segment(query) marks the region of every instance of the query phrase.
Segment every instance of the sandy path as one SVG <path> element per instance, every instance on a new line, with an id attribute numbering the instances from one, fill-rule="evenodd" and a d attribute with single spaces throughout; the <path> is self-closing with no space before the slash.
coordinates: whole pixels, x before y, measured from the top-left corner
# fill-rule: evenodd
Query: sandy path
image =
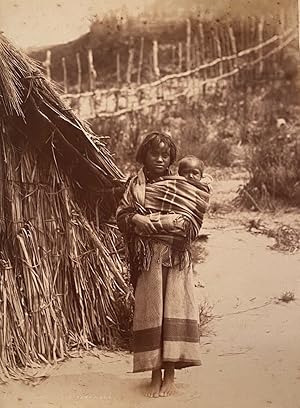
<path id="1" fill-rule="evenodd" d="M 256 237 L 244 231 L 219 231 L 212 235 L 209 245 L 210 255 L 205 263 L 199 266 L 206 294 L 211 301 L 215 300 L 214 313 L 223 317 L 214 321 L 215 337 L 205 349 L 202 370 L 199 374 L 199 402 L 204 400 L 205 406 L 213 408 L 252 407 L 295 408 L 300 406 L 300 327 L 299 323 L 300 309 L 299 300 L 288 304 L 274 303 L 274 298 L 279 297 L 283 291 L 293 291 L 298 300 L 300 296 L 300 257 L 284 255 L 265 249 L 271 241 L 262 236 Z"/>
<path id="2" fill-rule="evenodd" d="M 196 289 L 200 300 L 207 297 L 210 303 L 214 303 L 214 314 L 218 316 L 211 324 L 211 329 L 215 333 L 202 339 L 202 367 L 183 370 L 177 373 L 178 390 L 175 396 L 153 400 L 143 397 L 142 390 L 149 377 L 145 374 L 131 374 L 131 355 L 124 353 L 98 353 L 99 358 L 86 355 L 80 359 L 71 359 L 55 369 L 50 377 L 37 387 L 13 382 L 0 387 L 0 408 L 28 407 L 41 408 L 53 407 L 57 408 L 132 407 L 161 407 L 250 408 L 300 408 L 300 255 L 285 255 L 271 251 L 266 247 L 272 241 L 262 236 L 255 236 L 240 229 L 229 228 L 221 230 L 207 230 L 211 235 L 207 245 L 209 253 L 205 262 L 196 267 L 197 277 L 205 287 Z M 293 291 L 298 300 L 287 304 L 277 303 L 273 300 L 287 290 Z"/>

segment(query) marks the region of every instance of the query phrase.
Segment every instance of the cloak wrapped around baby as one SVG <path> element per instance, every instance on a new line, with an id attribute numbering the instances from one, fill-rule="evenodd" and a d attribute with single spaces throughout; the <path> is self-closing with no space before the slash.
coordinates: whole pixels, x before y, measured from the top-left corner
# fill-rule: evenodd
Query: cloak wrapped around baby
<path id="1" fill-rule="evenodd" d="M 199 235 L 203 220 L 204 215 L 208 208 L 211 186 L 211 177 L 207 175 L 201 180 L 189 180 L 184 177 L 178 175 L 174 176 L 170 175 L 162 177 L 150 183 L 146 183 L 145 177 L 143 171 L 140 171 L 136 177 L 132 180 L 130 192 L 132 204 L 136 211 L 141 214 L 149 217 L 157 231 L 154 235 L 169 234 L 177 235 L 185 237 L 189 234 L 193 240 Z M 135 233 L 139 234 L 139 230 L 135 229 Z"/>

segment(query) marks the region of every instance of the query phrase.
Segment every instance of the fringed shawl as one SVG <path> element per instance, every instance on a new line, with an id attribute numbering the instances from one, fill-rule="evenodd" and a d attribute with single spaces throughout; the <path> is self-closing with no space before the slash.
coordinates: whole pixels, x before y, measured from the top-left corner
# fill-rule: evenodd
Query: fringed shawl
<path id="1" fill-rule="evenodd" d="M 162 177 L 150 183 L 145 183 L 147 182 L 142 168 L 136 176 L 131 179 L 119 207 L 117 211 L 117 218 L 119 226 L 122 218 L 126 219 L 126 224 L 129 224 L 133 214 L 139 214 L 146 215 L 155 212 L 178 214 L 184 216 L 188 220 L 189 228 L 188 236 L 184 237 L 168 233 L 160 233 L 149 236 L 140 236 L 135 234 L 134 230 L 127 227 L 125 233 L 129 252 L 131 275 L 135 282 L 142 269 L 147 269 L 152 253 L 151 241 L 163 241 L 170 247 L 170 265 L 174 261 L 175 256 L 180 263 L 180 259 L 186 259 L 186 251 L 188 250 L 191 239 L 195 239 L 199 233 L 202 223 L 204 214 L 208 206 L 210 187 L 206 184 L 198 182 L 192 182 L 180 176 L 168 176 Z"/>

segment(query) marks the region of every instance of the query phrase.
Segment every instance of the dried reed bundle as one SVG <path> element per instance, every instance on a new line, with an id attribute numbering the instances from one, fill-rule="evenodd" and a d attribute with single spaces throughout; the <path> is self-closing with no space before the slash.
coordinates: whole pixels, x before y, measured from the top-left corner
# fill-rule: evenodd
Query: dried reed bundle
<path id="1" fill-rule="evenodd" d="M 107 223 L 113 213 L 115 205 L 113 188 L 122 188 L 124 178 L 104 144 L 95 145 L 89 128 L 70 111 L 66 109 L 52 84 L 45 78 L 35 63 L 13 47 L 4 37 L 0 35 L 0 132 L 1 136 L 0 151 L 0 377 L 4 382 L 5 377 L 30 378 L 41 375 L 27 370 L 38 369 L 43 363 L 52 364 L 61 360 L 74 348 L 88 348 L 92 345 L 112 346 L 119 334 L 119 324 L 115 300 L 126 294 L 127 288 L 122 275 L 122 264 L 116 249 L 116 230 Z"/>

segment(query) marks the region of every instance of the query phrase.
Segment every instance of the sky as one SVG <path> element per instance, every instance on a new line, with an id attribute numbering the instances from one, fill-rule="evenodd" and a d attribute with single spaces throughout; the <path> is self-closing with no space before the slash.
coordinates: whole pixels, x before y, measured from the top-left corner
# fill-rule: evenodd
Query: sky
<path id="1" fill-rule="evenodd" d="M 148 4 L 154 3 L 159 7 L 165 5 L 173 4 L 171 0 L 0 0 L 0 30 L 18 47 L 25 48 L 51 45 L 67 42 L 77 38 L 83 34 L 89 31 L 90 22 L 95 15 L 100 16 L 109 10 L 113 10 L 122 7 L 123 3 L 131 15 L 138 14 Z M 289 4 L 297 4 L 297 0 L 199 0 L 199 5 L 210 11 L 216 16 L 225 9 L 238 15 L 241 13 L 247 13 L 256 9 L 260 12 L 266 5 L 275 11 L 280 7 L 285 7 Z M 297 13 L 297 5 L 294 12 Z"/>
<path id="2" fill-rule="evenodd" d="M 23 48 L 56 44 L 66 42 L 74 39 L 87 32 L 88 32 L 91 19 L 97 14 L 100 15 L 109 10 L 119 8 L 125 3 L 128 10 L 133 14 L 137 13 L 146 4 L 152 0 L 111 0 L 84 0 L 80 1 L 76 0 L 0 0 L 0 30 L 16 45 Z"/>

